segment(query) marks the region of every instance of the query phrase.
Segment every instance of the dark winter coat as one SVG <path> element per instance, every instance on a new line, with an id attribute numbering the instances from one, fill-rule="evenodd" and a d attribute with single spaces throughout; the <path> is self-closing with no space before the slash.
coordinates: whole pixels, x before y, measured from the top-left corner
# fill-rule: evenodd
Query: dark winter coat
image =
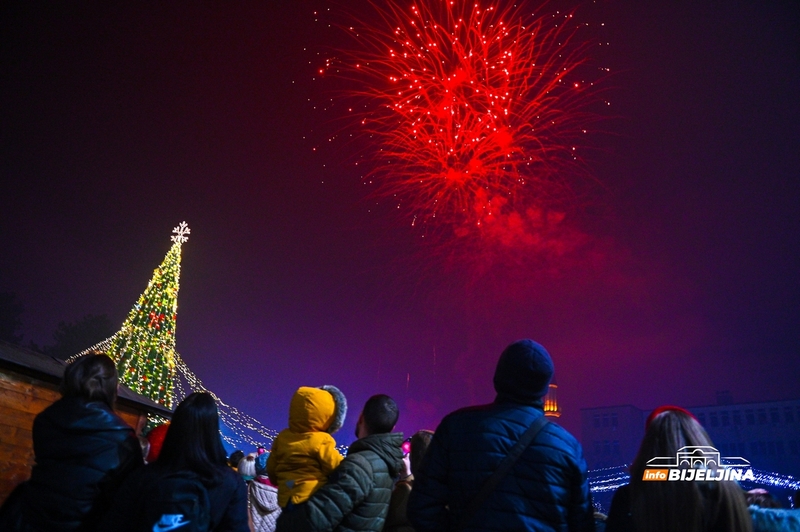
<path id="1" fill-rule="evenodd" d="M 91 530 L 109 507 L 121 483 L 130 472 L 143 464 L 141 448 L 133 430 L 104 403 L 87 401 L 77 397 L 65 397 L 57 401 L 36 416 L 33 426 L 33 442 L 35 461 L 30 481 L 26 485 L 23 493 L 22 510 L 23 519 L 29 530 L 40 530 L 49 532 Z"/>
<path id="2" fill-rule="evenodd" d="M 371 531 L 380 532 L 383 528 L 392 491 L 393 480 L 397 475 L 401 466 L 403 437 L 401 433 L 388 433 L 371 435 L 358 440 L 350 446 L 346 457 L 339 466 L 329 477 L 327 483 L 316 491 L 307 502 L 284 510 L 278 520 L 277 532 L 314 531 Z"/>
<path id="3" fill-rule="evenodd" d="M 409 476 L 407 479 L 401 480 L 396 483 L 392 493 L 384 529 L 384 532 L 415 532 L 412 525 L 407 516 L 407 507 L 408 499 L 413 487 L 413 477 Z"/>
<path id="4" fill-rule="evenodd" d="M 468 506 L 488 478 L 530 425 L 544 413 L 540 406 L 499 400 L 492 404 L 459 410 L 445 417 L 437 429 L 415 479 L 408 503 L 408 515 L 417 532 L 455 530 Z M 534 530 L 541 531 L 581 531 L 594 529 L 593 514 L 585 461 L 580 444 L 564 429 L 553 423 L 548 423 L 524 452 L 509 473 L 475 512 L 464 530 L 499 531 Z"/>
<path id="5" fill-rule="evenodd" d="M 247 500 L 248 496 L 247 487 L 242 477 L 227 466 L 219 466 L 220 476 L 218 482 L 204 482 L 209 497 L 211 530 L 218 532 L 249 532 Z M 138 517 L 142 514 L 141 505 L 146 504 L 148 487 L 166 474 L 156 462 L 146 466 L 129 477 L 119 491 L 116 501 L 97 532 L 138 532 Z"/>
<path id="6" fill-rule="evenodd" d="M 606 522 L 606 530 L 609 532 L 635 532 L 635 528 L 630 514 L 631 502 L 630 485 L 628 484 L 617 489 L 614 494 Z"/>

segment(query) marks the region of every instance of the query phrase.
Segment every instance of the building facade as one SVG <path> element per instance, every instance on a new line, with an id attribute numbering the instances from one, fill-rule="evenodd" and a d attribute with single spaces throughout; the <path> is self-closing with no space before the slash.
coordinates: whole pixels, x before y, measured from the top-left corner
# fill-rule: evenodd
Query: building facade
<path id="1" fill-rule="evenodd" d="M 646 415 L 644 411 L 631 405 L 616 406 L 581 409 L 581 438 L 585 456 L 590 469 L 599 469 L 630 464 L 636 454 L 644 432 L 643 428 Z"/>
<path id="2" fill-rule="evenodd" d="M 730 394 L 720 393 L 716 405 L 687 408 L 704 427 L 722 456 L 744 458 L 757 469 L 800 477 L 800 399 L 751 403 L 732 403 Z M 581 409 L 581 440 L 590 470 L 631 464 L 644 434 L 644 423 L 651 410 L 643 410 L 631 405 Z"/>

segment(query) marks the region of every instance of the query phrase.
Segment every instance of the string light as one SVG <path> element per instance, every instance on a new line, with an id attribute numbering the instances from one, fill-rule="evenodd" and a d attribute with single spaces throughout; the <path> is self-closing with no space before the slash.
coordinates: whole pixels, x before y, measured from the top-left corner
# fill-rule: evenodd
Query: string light
<path id="1" fill-rule="evenodd" d="M 212 395 L 218 407 L 221 423 L 232 435 L 222 430 L 221 435 L 227 444 L 240 448 L 248 445 L 268 447 L 277 432 L 266 427 L 254 418 L 227 404 L 204 385 L 185 363 L 175 349 L 175 337 L 181 256 L 181 246 L 186 242 L 191 231 L 186 222 L 181 222 L 173 231 L 171 238 L 173 244 L 128 315 L 119 331 L 109 338 L 69 358 L 68 364 L 79 357 L 92 352 L 106 353 L 115 360 L 121 382 L 133 391 L 171 409 L 191 392 L 206 392 Z M 149 421 L 150 426 L 164 422 L 163 418 L 151 415 Z"/>
<path id="2" fill-rule="evenodd" d="M 221 400 L 213 391 L 209 390 L 176 353 L 177 371 L 178 376 L 175 380 L 176 397 L 181 399 L 190 393 L 197 392 L 205 392 L 211 394 L 218 407 L 221 423 L 237 436 L 235 438 L 222 432 L 222 436 L 226 443 L 236 448 L 242 448 L 248 446 L 269 448 L 273 439 L 277 436 L 278 432 L 268 428 L 251 416 L 228 404 Z"/>
<path id="3" fill-rule="evenodd" d="M 92 351 L 101 351 L 115 359 L 121 382 L 134 391 L 170 409 L 174 407 L 173 383 L 175 379 L 175 338 L 182 244 L 188 240 L 189 228 L 185 221 L 174 228 L 171 239 L 173 244 L 162 262 L 155 270 L 145 290 L 129 313 L 120 330 L 110 338 L 80 353 L 76 357 Z"/>

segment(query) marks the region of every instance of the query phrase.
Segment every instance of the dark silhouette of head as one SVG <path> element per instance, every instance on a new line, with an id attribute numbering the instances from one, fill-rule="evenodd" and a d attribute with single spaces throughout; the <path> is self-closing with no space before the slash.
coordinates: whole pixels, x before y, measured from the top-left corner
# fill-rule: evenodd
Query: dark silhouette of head
<path id="1" fill-rule="evenodd" d="M 511 344 L 503 351 L 497 364 L 493 382 L 497 395 L 497 400 L 515 402 L 525 404 L 538 404 L 548 392 L 550 382 L 554 373 L 554 366 L 550 356 L 543 346 L 529 339 L 524 339 Z"/>
<path id="2" fill-rule="evenodd" d="M 238 449 L 233 451 L 229 457 L 227 462 L 229 466 L 233 468 L 237 468 L 239 461 L 244 458 L 245 455 L 243 451 Z"/>
<path id="3" fill-rule="evenodd" d="M 434 432 L 430 430 L 420 430 L 411 437 L 410 442 L 410 464 L 411 474 L 415 476 L 421 464 L 424 456 L 433 438 Z"/>
<path id="4" fill-rule="evenodd" d="M 759 488 L 747 490 L 746 494 L 745 494 L 748 506 L 754 505 L 763 508 L 769 508 L 774 509 L 781 508 L 782 506 L 779 500 L 772 496 L 767 490 Z"/>
<path id="5" fill-rule="evenodd" d="M 205 479 L 214 480 L 219 478 L 221 468 L 226 467 L 227 461 L 219 430 L 219 417 L 217 407 L 213 397 L 209 393 L 197 392 L 186 397 L 175 410 L 158 459 L 155 463 L 161 467 L 173 471 L 190 469 Z"/>
<path id="6" fill-rule="evenodd" d="M 65 397 L 79 397 L 91 401 L 103 402 L 112 409 L 117 397 L 118 375 L 114 361 L 108 355 L 91 353 L 80 357 L 66 367 L 60 388 L 61 394 Z"/>
<path id="7" fill-rule="evenodd" d="M 372 396 L 368 399 L 364 407 L 357 426 L 356 431 L 357 437 L 364 437 L 359 435 L 359 427 L 363 427 L 365 435 L 389 433 L 393 430 L 399 417 L 399 410 L 394 400 L 387 395 L 381 394 Z"/>

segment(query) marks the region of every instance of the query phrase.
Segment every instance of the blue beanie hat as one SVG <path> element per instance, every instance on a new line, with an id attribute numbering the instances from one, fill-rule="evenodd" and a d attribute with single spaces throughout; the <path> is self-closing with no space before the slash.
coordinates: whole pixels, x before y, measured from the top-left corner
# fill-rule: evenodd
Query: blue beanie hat
<path id="1" fill-rule="evenodd" d="M 499 359 L 494 377 L 494 387 L 498 394 L 497 399 L 501 401 L 510 401 L 528 404 L 540 402 L 542 398 L 547 394 L 554 371 L 552 359 L 543 346 L 529 339 L 524 339 L 511 344 L 504 350 Z"/>

